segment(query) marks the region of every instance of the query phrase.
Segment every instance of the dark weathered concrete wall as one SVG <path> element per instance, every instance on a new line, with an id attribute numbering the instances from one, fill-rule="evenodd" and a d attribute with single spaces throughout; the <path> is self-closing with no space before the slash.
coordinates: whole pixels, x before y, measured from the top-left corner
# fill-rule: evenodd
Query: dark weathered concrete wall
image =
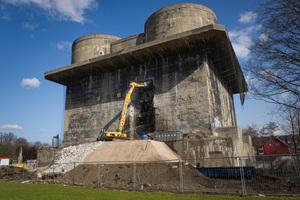
<path id="1" fill-rule="evenodd" d="M 229 126 L 236 126 L 236 120 L 234 104 L 233 96 L 232 92 L 228 86 L 226 85 L 221 76 L 211 63 L 212 62 L 208 62 L 207 69 L 208 87 L 209 95 L 208 95 L 210 111 L 210 116 L 214 116 L 213 121 L 214 122 L 213 126 L 218 126 L 222 127 Z"/>
<path id="2" fill-rule="evenodd" d="M 145 81 L 150 80 L 154 83 L 152 88 L 136 88 L 133 93 L 131 106 L 129 107 L 124 131 L 128 133 L 132 139 L 137 137 L 143 131 L 149 132 L 158 131 L 181 131 L 185 133 L 198 133 L 211 131 L 213 121 L 217 116 L 223 125 L 235 125 L 235 117 L 233 105 L 232 93 L 226 87 L 217 73 L 212 70 L 213 66 L 209 66 L 208 58 L 203 50 L 198 49 L 191 51 L 185 51 L 185 54 L 170 55 L 163 58 L 155 58 L 146 63 L 137 63 L 133 65 L 122 67 L 108 71 L 104 71 L 98 68 L 85 72 L 87 74 L 83 78 L 71 80 L 67 86 L 64 134 L 64 142 L 78 141 L 88 138 L 97 138 L 101 129 L 104 128 L 111 131 L 118 131 L 120 115 L 123 106 L 124 99 L 130 84 L 133 81 Z M 142 111 L 141 104 L 147 101 L 148 106 Z M 143 123 L 139 123 L 139 119 L 144 119 Z M 149 117 L 145 116 L 150 113 Z"/>
<path id="3" fill-rule="evenodd" d="M 56 148 L 49 147 L 49 148 L 38 149 L 37 152 L 37 159 L 38 165 L 39 167 L 49 165 L 49 163 L 50 163 L 54 160 L 56 152 L 59 150 Z"/>

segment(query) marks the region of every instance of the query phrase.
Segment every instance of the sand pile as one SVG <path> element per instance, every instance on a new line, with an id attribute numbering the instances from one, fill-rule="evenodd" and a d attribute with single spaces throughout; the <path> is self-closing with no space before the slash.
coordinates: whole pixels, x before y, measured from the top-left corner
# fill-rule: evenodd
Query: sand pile
<path id="1" fill-rule="evenodd" d="M 48 167 L 40 168 L 32 171 L 39 171 L 39 178 L 44 174 L 60 173 L 64 173 L 74 169 L 74 162 L 77 162 L 76 167 L 80 164 L 92 164 L 96 162 L 101 162 L 103 163 L 108 162 L 111 164 L 129 162 L 138 161 L 136 162 L 159 161 L 178 161 L 179 156 L 172 151 L 165 143 L 151 140 L 134 140 L 130 141 L 125 141 L 96 142 L 77 145 L 66 147 L 62 149 L 55 155 L 55 159 L 53 163 Z"/>
<path id="2" fill-rule="evenodd" d="M 130 162 L 135 161 L 139 162 L 156 161 L 170 161 L 174 160 L 178 161 L 179 156 L 172 151 L 165 143 L 151 140 L 134 140 L 130 141 L 118 141 L 106 142 L 90 154 L 86 156 L 83 162 L 125 162 Z"/>

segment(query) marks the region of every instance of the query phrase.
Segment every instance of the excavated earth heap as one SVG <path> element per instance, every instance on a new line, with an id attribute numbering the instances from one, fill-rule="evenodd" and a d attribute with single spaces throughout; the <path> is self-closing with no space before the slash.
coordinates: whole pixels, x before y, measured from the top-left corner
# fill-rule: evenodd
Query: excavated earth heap
<path id="1" fill-rule="evenodd" d="M 174 160 L 178 161 L 179 156 L 172 151 L 165 143 L 151 140 L 132 140 L 130 141 L 118 141 L 106 142 L 98 148 L 93 152 L 86 156 L 83 162 L 123 162 L 121 163 L 127 162 L 131 162 L 135 161 L 139 162 L 156 161 L 170 161 Z"/>

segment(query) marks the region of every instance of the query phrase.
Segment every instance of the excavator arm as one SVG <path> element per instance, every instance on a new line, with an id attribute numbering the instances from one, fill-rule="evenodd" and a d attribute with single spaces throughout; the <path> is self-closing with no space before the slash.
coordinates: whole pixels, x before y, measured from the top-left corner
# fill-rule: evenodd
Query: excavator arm
<path id="1" fill-rule="evenodd" d="M 133 82 L 130 84 L 130 88 L 125 98 L 124 106 L 123 107 L 121 119 L 120 121 L 119 132 L 122 132 L 123 128 L 125 124 L 126 114 L 127 114 L 128 106 L 131 100 L 131 96 L 133 91 L 135 87 L 144 87 L 146 86 L 145 83 L 137 83 Z"/>
<path id="2" fill-rule="evenodd" d="M 135 87 L 145 87 L 149 85 L 150 81 L 147 82 L 139 83 L 134 82 L 130 83 L 130 88 L 127 93 L 124 103 L 121 117 L 120 121 L 119 130 L 118 132 L 114 132 L 104 131 L 102 132 L 100 137 L 107 138 L 126 138 L 128 134 L 122 133 L 125 124 L 126 114 L 127 114 L 128 106 L 131 100 L 131 96 L 133 91 Z"/>

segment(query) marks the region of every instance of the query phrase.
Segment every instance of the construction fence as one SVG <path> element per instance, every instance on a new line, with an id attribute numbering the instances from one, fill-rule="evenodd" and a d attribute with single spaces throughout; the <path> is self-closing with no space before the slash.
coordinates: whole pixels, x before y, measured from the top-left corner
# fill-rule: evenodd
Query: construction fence
<path id="1" fill-rule="evenodd" d="M 203 193 L 247 195 L 300 195 L 300 155 L 287 155 L 244 157 L 210 158 L 188 159 L 173 160 L 154 162 L 103 162 L 85 163 L 81 162 L 67 163 L 38 163 L 38 168 L 29 170 L 7 166 L 1 166 L 0 178 L 10 181 L 33 182 L 43 182 L 68 185 L 76 185 L 89 186 L 97 188 L 104 188 L 123 189 L 137 191 L 163 191 L 183 193 Z M 213 167 L 217 164 L 228 163 L 229 160 L 232 166 L 218 167 Z"/>

